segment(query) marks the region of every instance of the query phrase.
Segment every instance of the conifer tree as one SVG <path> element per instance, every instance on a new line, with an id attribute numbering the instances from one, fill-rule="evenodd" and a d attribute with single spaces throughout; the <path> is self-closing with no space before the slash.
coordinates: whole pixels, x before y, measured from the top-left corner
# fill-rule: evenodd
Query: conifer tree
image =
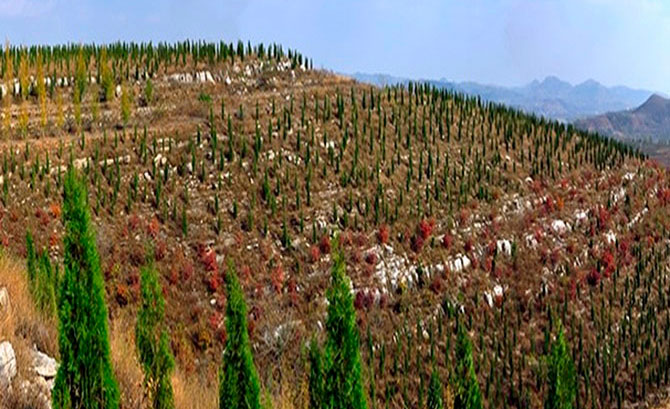
<path id="1" fill-rule="evenodd" d="M 83 183 L 71 168 L 67 173 L 64 184 L 63 207 L 63 222 L 65 227 L 64 244 L 64 274 L 60 284 L 58 300 L 59 324 L 59 348 L 61 360 L 52 395 L 53 407 L 57 409 L 74 408 L 99 409 L 116 409 L 119 405 L 119 390 L 112 371 L 108 335 L 107 310 L 104 299 L 104 286 L 99 257 L 95 242 L 95 234 L 91 224 L 87 193 Z"/>
<path id="2" fill-rule="evenodd" d="M 444 409 L 443 389 L 436 366 L 433 365 L 429 387 L 427 403 L 427 409 Z"/>
<path id="3" fill-rule="evenodd" d="M 53 317 L 56 311 L 56 302 L 55 289 L 57 278 L 48 255 L 47 251 L 42 251 L 39 260 L 39 266 L 35 282 L 34 298 L 39 310 L 47 317 Z"/>
<path id="4" fill-rule="evenodd" d="M 559 320 L 558 327 L 558 335 L 552 346 L 548 361 L 549 368 L 548 373 L 549 390 L 545 405 L 545 409 L 572 409 L 576 396 L 576 384 L 575 367 L 569 354 L 569 351 L 565 340 L 562 326 Z"/>
<path id="5" fill-rule="evenodd" d="M 219 409 L 260 409 L 260 389 L 258 376 L 255 368 L 248 334 L 247 315 L 247 309 L 242 290 L 233 263 L 229 262 L 225 279 L 227 296 L 226 316 L 225 321 L 227 336 L 223 357 L 223 365 L 219 374 Z"/>
<path id="6" fill-rule="evenodd" d="M 472 354 L 472 345 L 467 333 L 462 324 L 458 325 L 458 336 L 456 348 L 456 354 L 457 364 L 455 374 L 457 384 L 455 393 L 454 406 L 455 409 L 482 409 L 482 403 L 481 393 L 475 372 Z"/>
<path id="7" fill-rule="evenodd" d="M 165 302 L 158 276 L 153 260 L 153 256 L 150 256 L 148 262 L 141 270 L 141 302 L 136 327 L 136 341 L 141 365 L 144 373 L 148 399 L 152 409 L 174 409 L 173 389 L 171 383 L 171 374 L 174 368 L 174 359 L 170 350 L 168 335 L 165 328 Z"/>
<path id="8" fill-rule="evenodd" d="M 367 409 L 367 402 L 363 390 L 363 385 L 361 373 L 361 362 L 359 346 L 359 337 L 349 279 L 346 274 L 344 256 L 338 248 L 335 253 L 334 263 L 331 273 L 331 285 L 327 292 L 328 306 L 328 315 L 326 323 L 327 340 L 325 345 L 324 364 L 324 406 L 329 409 Z"/>
<path id="9" fill-rule="evenodd" d="M 37 257 L 33 239 L 31 231 L 26 231 L 26 262 L 27 264 L 28 282 L 32 292 L 33 290 L 34 283 L 37 275 Z"/>
<path id="10" fill-rule="evenodd" d="M 318 344 L 314 338 L 310 344 L 309 355 L 310 366 L 309 379 L 309 407 L 312 409 L 325 409 L 323 400 L 324 386 L 323 361 L 322 353 Z"/>

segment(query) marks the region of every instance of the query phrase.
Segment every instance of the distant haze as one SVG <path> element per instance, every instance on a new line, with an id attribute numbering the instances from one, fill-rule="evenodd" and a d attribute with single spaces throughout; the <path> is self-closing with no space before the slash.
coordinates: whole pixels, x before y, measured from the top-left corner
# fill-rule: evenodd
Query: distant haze
<path id="1" fill-rule="evenodd" d="M 92 0 L 0 0 L 0 33 L 15 43 L 107 42 L 119 39 L 132 40 L 226 39 L 277 42 L 299 50 L 314 59 L 315 65 L 341 72 L 381 72 L 409 78 L 446 78 L 457 81 L 472 81 L 510 86 L 525 84 L 534 79 L 554 75 L 575 84 L 593 78 L 608 86 L 616 84 L 670 93 L 670 1 L 660 0 L 342 0 L 337 1 L 315 0 L 195 0 L 187 2 L 174 0 L 140 1 L 122 0 L 111 2 Z"/>

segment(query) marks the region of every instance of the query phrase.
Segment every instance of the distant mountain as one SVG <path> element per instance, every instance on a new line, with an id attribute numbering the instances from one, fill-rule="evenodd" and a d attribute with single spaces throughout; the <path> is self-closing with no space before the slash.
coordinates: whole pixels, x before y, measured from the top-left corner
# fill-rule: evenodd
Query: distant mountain
<path id="1" fill-rule="evenodd" d="M 524 86 L 516 87 L 506 87 L 491 85 L 484 85 L 473 82 L 462 82 L 458 83 L 445 80 L 431 80 L 425 81 L 440 88 L 444 88 L 473 95 L 479 95 L 485 100 L 501 103 L 535 114 L 562 121 L 571 122 L 579 118 L 597 115 L 607 112 L 630 109 L 639 105 L 652 95 L 652 91 L 633 89 L 624 86 L 606 87 L 594 80 L 589 80 L 577 85 L 573 85 L 554 76 L 550 76 L 541 81 L 534 81 Z M 381 74 L 371 74 L 357 73 L 352 76 L 359 81 L 380 85 L 387 85 L 399 83 L 408 83 L 410 79 L 397 77 Z"/>
<path id="2" fill-rule="evenodd" d="M 666 143 L 670 141 L 670 100 L 656 94 L 650 97 L 642 105 L 635 109 L 616 112 L 612 112 L 575 121 L 575 125 L 586 130 L 595 131 L 624 140 L 633 141 L 641 141 L 655 143 Z"/>

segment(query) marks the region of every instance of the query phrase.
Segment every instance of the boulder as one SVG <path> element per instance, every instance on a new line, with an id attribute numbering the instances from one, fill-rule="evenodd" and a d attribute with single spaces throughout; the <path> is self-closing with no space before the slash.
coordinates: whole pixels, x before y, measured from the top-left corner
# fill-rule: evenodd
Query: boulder
<path id="1" fill-rule="evenodd" d="M 58 370 L 59 365 L 55 359 L 35 349 L 32 352 L 33 366 L 33 370 L 41 377 L 47 379 L 55 378 Z"/>
<path id="2" fill-rule="evenodd" d="M 0 386 L 6 386 L 10 384 L 12 380 L 17 374 L 17 367 L 16 356 L 13 348 L 10 342 L 6 341 L 0 343 Z"/>

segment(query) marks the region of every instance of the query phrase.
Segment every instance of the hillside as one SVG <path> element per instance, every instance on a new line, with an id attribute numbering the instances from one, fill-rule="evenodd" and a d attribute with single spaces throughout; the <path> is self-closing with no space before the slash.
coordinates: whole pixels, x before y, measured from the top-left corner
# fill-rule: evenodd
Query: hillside
<path id="1" fill-rule="evenodd" d="M 485 85 L 474 82 L 451 82 L 446 80 L 428 81 L 431 85 L 452 91 L 459 92 L 474 96 L 480 96 L 483 100 L 504 104 L 540 116 L 565 122 L 570 122 L 580 118 L 636 107 L 651 95 L 651 91 L 633 89 L 622 86 L 606 87 L 594 80 L 588 80 L 575 86 L 554 76 L 550 76 L 541 81 L 533 81 L 523 86 L 513 87 L 506 87 L 491 85 Z M 380 74 L 367 74 L 357 73 L 352 76 L 360 81 L 382 86 L 386 85 L 407 84 L 411 80 Z"/>
<path id="2" fill-rule="evenodd" d="M 119 44 L 101 47 L 39 48 L 50 80 L 41 81 L 38 68 L 27 61 L 39 51 L 13 48 L 7 59 L 20 68 L 18 93 L 2 100 L 4 138 L 0 144 L 0 244 L 9 251 L 25 257 L 25 235 L 28 229 L 57 266 L 63 259 L 62 176 L 69 165 L 85 175 L 101 259 L 112 330 L 132 324 L 139 297 L 139 272 L 148 245 L 153 247 L 166 298 L 171 348 L 176 357 L 178 371 L 196 382 L 201 396 L 212 396 L 217 387 L 223 342 L 227 337 L 223 319 L 227 300 L 222 282 L 227 261 L 235 263 L 249 307 L 249 333 L 263 388 L 284 407 L 305 407 L 308 368 L 305 351 L 311 337 L 322 338 L 333 249 L 336 236 L 352 283 L 370 407 L 423 407 L 433 358 L 441 378 L 447 385 L 456 365 L 455 328 L 463 323 L 473 344 L 474 366 L 486 407 L 540 407 L 547 390 L 545 356 L 560 320 L 577 370 L 579 408 L 659 401 L 670 382 L 670 317 L 667 279 L 670 184 L 667 172 L 625 144 L 423 83 L 380 88 L 311 68 L 309 59 L 276 46 L 183 43 L 157 46 Z M 122 381 L 122 395 L 136 396 L 137 383 Z M 105 80 L 113 76 L 110 98 L 101 102 Z M 83 94 L 75 94 L 72 78 L 85 85 Z M 40 83 L 54 84 L 46 94 L 36 91 Z M 125 361 L 133 361 L 128 339 Z"/>
<path id="3" fill-rule="evenodd" d="M 612 112 L 597 116 L 576 121 L 575 125 L 588 130 L 600 132 L 620 139 L 633 141 L 640 140 L 656 143 L 661 142 L 666 142 L 670 140 L 670 100 L 654 94 L 645 102 L 635 109 L 618 112 Z"/>

